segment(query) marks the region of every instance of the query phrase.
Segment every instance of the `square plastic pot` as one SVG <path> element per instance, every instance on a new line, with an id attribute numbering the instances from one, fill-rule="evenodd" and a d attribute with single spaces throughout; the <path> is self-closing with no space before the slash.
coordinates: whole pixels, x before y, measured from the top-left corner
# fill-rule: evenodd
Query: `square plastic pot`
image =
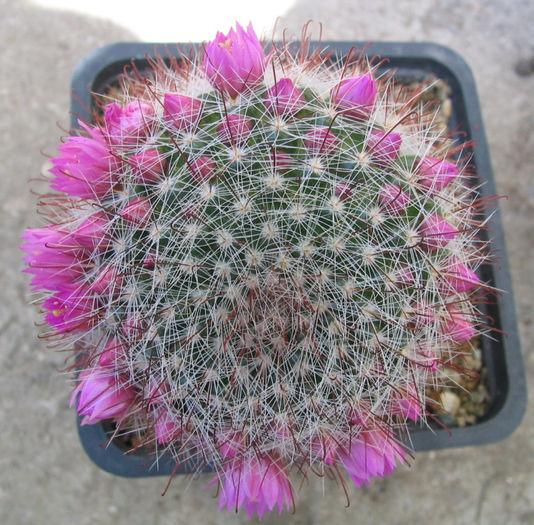
<path id="1" fill-rule="evenodd" d="M 480 269 L 480 278 L 494 287 L 506 292 L 495 296 L 493 303 L 486 306 L 483 313 L 493 320 L 494 334 L 490 337 L 481 338 L 482 361 L 488 372 L 487 386 L 492 401 L 488 410 L 475 424 L 463 427 L 452 427 L 449 431 L 436 425 L 429 428 L 414 426 L 411 431 L 411 446 L 418 451 L 492 443 L 505 438 L 517 428 L 526 409 L 526 385 L 507 259 L 499 211 L 494 209 L 481 213 L 491 213 L 490 227 L 486 234 L 500 259 L 500 267 L 486 265 Z M 395 78 L 404 81 L 421 81 L 431 75 L 443 81 L 450 88 L 451 112 L 449 127 L 462 133 L 466 141 L 475 141 L 471 162 L 480 179 L 485 181 L 480 191 L 482 197 L 496 194 L 494 181 L 474 79 L 468 66 L 461 57 L 446 47 L 430 43 L 377 43 L 365 49 L 368 56 L 378 55 L 389 60 L 382 67 L 395 69 Z M 148 69 L 147 55 L 178 56 L 176 44 L 117 43 L 98 49 L 84 57 L 77 66 L 73 75 L 71 104 L 73 129 L 79 128 L 78 118 L 90 122 L 94 103 L 91 93 L 104 93 L 109 86 L 116 85 L 119 77 L 133 60 L 141 72 Z M 144 450 L 129 455 L 112 441 L 108 446 L 110 427 L 106 423 L 82 426 L 78 417 L 80 439 L 89 457 L 104 470 L 122 476 L 134 477 L 172 474 L 174 465 L 170 457 L 162 457 L 156 464 Z M 353 46 L 362 47 L 361 43 L 331 43 L 324 44 L 340 56 L 347 55 Z M 181 467 L 177 472 L 188 472 L 196 468 L 194 463 Z"/>

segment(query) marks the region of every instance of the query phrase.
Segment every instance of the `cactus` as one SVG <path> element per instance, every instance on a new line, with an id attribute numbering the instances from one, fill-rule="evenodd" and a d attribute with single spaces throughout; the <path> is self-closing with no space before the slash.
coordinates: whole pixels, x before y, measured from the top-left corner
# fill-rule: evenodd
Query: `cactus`
<path id="1" fill-rule="evenodd" d="M 250 515 L 291 508 L 295 497 L 289 472 L 340 475 L 341 466 L 358 486 L 388 474 L 407 457 L 402 440 L 410 421 L 425 424 L 429 417 L 425 388 L 439 385 L 441 369 L 456 355 L 461 343 L 484 331 L 472 296 L 487 289 L 475 272 L 489 257 L 478 235 L 477 198 L 463 145 L 445 135 L 416 91 L 399 87 L 363 55 L 336 62 L 320 51 L 310 54 L 305 39 L 297 56 L 284 44 L 267 53 L 251 28 L 238 26 L 227 35 L 220 34 L 196 56 L 174 61 L 153 60 L 149 78 L 133 72 L 123 78 L 121 93 L 105 98 L 92 123 L 79 122 L 83 132 L 66 137 L 52 163 L 50 187 L 57 192 L 42 197 L 41 207 L 48 224 L 25 232 L 23 248 L 33 289 L 40 293 L 51 336 L 73 352 L 78 376 L 72 399 L 86 424 L 113 419 L 120 433 L 137 432 L 156 455 L 171 454 L 178 464 L 193 458 L 197 465 L 213 464 L 221 505 L 232 511 L 244 506 Z"/>

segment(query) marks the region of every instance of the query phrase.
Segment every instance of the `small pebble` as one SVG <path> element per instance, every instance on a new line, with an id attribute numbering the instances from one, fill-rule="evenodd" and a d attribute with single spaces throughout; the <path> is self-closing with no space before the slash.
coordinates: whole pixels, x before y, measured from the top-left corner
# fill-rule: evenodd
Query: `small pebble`
<path id="1" fill-rule="evenodd" d="M 440 398 L 443 408 L 448 414 L 455 415 L 460 407 L 460 400 L 459 396 L 452 392 L 447 390 L 440 393 Z"/>

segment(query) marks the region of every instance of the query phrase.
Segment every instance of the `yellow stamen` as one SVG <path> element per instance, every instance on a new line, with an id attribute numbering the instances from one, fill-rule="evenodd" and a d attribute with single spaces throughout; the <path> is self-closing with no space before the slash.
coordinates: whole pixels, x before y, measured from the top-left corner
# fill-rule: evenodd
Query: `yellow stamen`
<path id="1" fill-rule="evenodd" d="M 231 49 L 232 45 L 231 37 L 230 39 L 229 37 L 226 41 L 218 43 L 219 47 L 226 47 L 227 49 Z"/>

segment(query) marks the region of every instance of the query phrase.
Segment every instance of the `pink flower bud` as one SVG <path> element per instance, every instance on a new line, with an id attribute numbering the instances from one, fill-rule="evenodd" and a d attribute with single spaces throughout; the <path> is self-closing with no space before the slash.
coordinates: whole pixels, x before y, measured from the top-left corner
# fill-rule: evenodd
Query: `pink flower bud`
<path id="1" fill-rule="evenodd" d="M 368 118 L 372 110 L 375 100 L 377 92 L 377 87 L 371 73 L 359 76 L 349 77 L 341 81 L 332 91 L 331 99 L 333 103 L 338 109 L 342 110 L 344 115 L 350 115 L 362 119 Z"/>
<path id="2" fill-rule="evenodd" d="M 424 340 L 420 343 L 415 343 L 415 346 L 408 349 L 403 350 L 403 354 L 414 364 L 429 371 L 434 372 L 438 371 L 440 367 L 440 364 L 436 357 L 434 350 L 430 342 Z"/>
<path id="3" fill-rule="evenodd" d="M 247 89 L 252 89 L 262 83 L 266 65 L 265 56 L 263 48 L 250 24 L 246 31 L 236 22 L 236 30 L 231 29 L 227 35 L 218 32 L 214 41 L 205 45 L 204 70 L 210 82 L 218 89 L 231 97 L 235 97 Z"/>
<path id="4" fill-rule="evenodd" d="M 92 249 L 97 248 L 100 250 L 105 250 L 108 246 L 108 237 L 107 232 L 110 222 L 107 216 L 104 212 L 97 212 L 81 223 L 72 234 L 72 237 L 80 246 Z"/>
<path id="5" fill-rule="evenodd" d="M 434 350 L 428 343 L 423 343 L 417 351 L 417 353 L 419 360 L 418 364 L 427 368 L 432 372 L 436 372 L 440 369 L 440 364 L 436 357 Z"/>
<path id="6" fill-rule="evenodd" d="M 407 266 L 401 266 L 395 273 L 393 279 L 395 284 L 400 287 L 407 286 L 412 286 L 415 281 L 414 275 Z"/>
<path id="7" fill-rule="evenodd" d="M 336 184 L 334 190 L 335 195 L 339 198 L 340 202 L 347 199 L 350 198 L 353 194 L 352 186 L 349 182 L 345 181 L 341 181 Z"/>
<path id="8" fill-rule="evenodd" d="M 438 214 L 433 213 L 422 222 L 420 226 L 419 232 L 422 238 L 422 245 L 430 252 L 436 251 L 440 248 L 445 247 L 451 240 L 455 238 L 458 232 Z"/>
<path id="9" fill-rule="evenodd" d="M 385 132 L 385 131 L 373 129 L 367 141 L 367 150 L 372 156 L 374 161 L 384 164 L 388 164 L 396 160 L 399 153 L 402 141 L 401 135 L 397 133 Z"/>
<path id="10" fill-rule="evenodd" d="M 434 308 L 425 301 L 421 299 L 421 301 L 415 304 L 411 309 L 408 323 L 408 327 L 416 330 L 420 330 L 426 326 L 433 324 L 435 320 Z"/>
<path id="11" fill-rule="evenodd" d="M 121 210 L 120 215 L 123 219 L 133 224 L 140 225 L 146 224 L 150 219 L 152 208 L 149 199 L 144 197 L 136 197 L 131 200 L 127 206 Z"/>
<path id="12" fill-rule="evenodd" d="M 142 264 L 144 268 L 149 269 L 154 269 L 156 260 L 156 255 L 154 251 L 150 251 L 150 252 L 146 254 L 143 260 Z"/>
<path id="13" fill-rule="evenodd" d="M 252 126 L 251 120 L 241 114 L 231 114 L 226 117 L 224 121 L 220 123 L 217 129 L 220 138 L 225 144 L 239 146 L 248 140 L 251 132 Z"/>
<path id="14" fill-rule="evenodd" d="M 137 394 L 133 388 L 124 386 L 119 382 L 112 367 L 98 365 L 90 369 L 81 372 L 78 385 L 71 397 L 70 406 L 72 406 L 78 394 L 77 412 L 85 416 L 82 421 L 82 425 L 95 423 L 107 419 L 115 419 L 119 421 L 124 418 L 134 403 Z"/>
<path id="15" fill-rule="evenodd" d="M 379 199 L 381 206 L 390 213 L 401 214 L 405 212 L 410 202 L 410 198 L 408 194 L 402 191 L 402 189 L 399 185 L 393 184 L 386 184 L 380 189 Z"/>
<path id="16" fill-rule="evenodd" d="M 453 180 L 458 176 L 458 170 L 455 164 L 446 161 L 431 157 L 423 157 L 420 162 L 418 169 L 419 175 L 418 182 L 422 185 L 431 190 L 441 190 L 444 188 Z"/>
<path id="17" fill-rule="evenodd" d="M 98 364 L 104 366 L 118 365 L 121 362 L 125 360 L 127 353 L 125 348 L 117 338 L 113 338 L 108 340 L 98 360 Z"/>
<path id="18" fill-rule="evenodd" d="M 391 413 L 403 416 L 415 422 L 418 420 L 422 412 L 421 402 L 420 402 L 416 391 L 414 387 L 410 385 L 407 389 L 399 389 L 394 391 L 392 396 Z"/>
<path id="19" fill-rule="evenodd" d="M 169 412 L 165 407 L 161 407 L 156 413 L 155 432 L 158 445 L 162 445 L 168 443 L 179 437 L 182 432 L 182 428 L 180 424 L 174 421 Z"/>
<path id="20" fill-rule="evenodd" d="M 270 454 L 250 454 L 242 458 L 235 458 L 225 464 L 208 486 L 218 482 L 221 484 L 219 510 L 227 506 L 229 511 L 236 511 L 244 505 L 249 517 L 256 513 L 259 519 L 267 512 L 273 510 L 276 505 L 281 513 L 284 507 L 289 508 L 293 499 L 293 495 L 290 482 L 286 472 L 285 463 L 271 452 Z"/>
<path id="21" fill-rule="evenodd" d="M 219 446 L 219 450 L 222 457 L 228 459 L 232 459 L 243 449 L 244 443 L 244 439 L 243 435 L 239 432 L 231 431 L 224 431 L 219 435 L 217 435 L 216 440 Z"/>
<path id="22" fill-rule="evenodd" d="M 274 151 L 271 155 L 271 160 L 274 167 L 276 171 L 283 171 L 291 168 L 292 164 L 293 164 L 293 160 L 292 156 L 288 153 L 283 151 Z"/>
<path id="23" fill-rule="evenodd" d="M 117 295 L 120 291 L 122 284 L 122 277 L 116 273 L 116 269 L 109 265 L 105 265 L 90 286 L 91 290 L 100 295 L 112 293 L 113 295 Z"/>
<path id="24" fill-rule="evenodd" d="M 471 290 L 479 284 L 480 280 L 475 272 L 474 272 L 455 258 L 450 261 L 448 266 L 444 271 L 445 281 L 447 289 L 453 293 L 462 293 Z"/>
<path id="25" fill-rule="evenodd" d="M 326 465 L 332 465 L 336 462 L 339 446 L 338 441 L 330 434 L 325 435 L 319 435 L 315 436 L 312 442 L 312 451 L 318 456 L 319 460 L 323 461 Z"/>
<path id="26" fill-rule="evenodd" d="M 368 402 L 364 401 L 359 403 L 358 407 L 350 407 L 347 411 L 347 416 L 348 420 L 351 425 L 358 425 L 363 428 L 367 428 L 372 425 L 373 417 L 371 411 L 371 407 Z"/>
<path id="27" fill-rule="evenodd" d="M 148 386 L 144 395 L 145 401 L 147 401 L 149 405 L 155 405 L 162 404 L 165 398 L 169 393 L 169 387 L 168 382 L 160 378 L 151 377 Z"/>
<path id="28" fill-rule="evenodd" d="M 306 102 L 301 91 L 296 87 L 291 79 L 287 78 L 282 78 L 274 85 L 269 89 L 266 95 L 265 106 L 272 114 L 277 114 L 282 117 L 286 117 L 297 113 L 302 109 Z"/>
<path id="29" fill-rule="evenodd" d="M 137 181 L 143 184 L 158 181 L 165 170 L 167 165 L 167 161 L 157 149 L 149 149 L 137 154 L 129 157 L 128 161 L 133 168 Z"/>
<path id="30" fill-rule="evenodd" d="M 194 180 L 200 184 L 207 182 L 213 178 L 217 173 L 217 166 L 215 162 L 211 157 L 205 156 L 201 156 L 190 162 L 191 174 Z"/>
<path id="31" fill-rule="evenodd" d="M 328 127 L 319 126 L 306 133 L 304 137 L 304 144 L 311 155 L 327 155 L 335 150 L 338 145 L 338 140 Z"/>
<path id="32" fill-rule="evenodd" d="M 164 96 L 164 117 L 166 124 L 182 132 L 190 132 L 194 131 L 201 117 L 202 111 L 202 101 L 198 99 L 182 95 L 167 93 Z"/>
<path id="33" fill-rule="evenodd" d="M 140 140 L 144 140 L 148 134 L 151 120 L 154 115 L 154 108 L 150 103 L 139 100 L 128 104 L 123 108 L 114 102 L 105 106 L 105 120 L 107 133 L 112 144 L 117 145 L 131 145 L 139 143 Z"/>
<path id="34" fill-rule="evenodd" d="M 396 442 L 392 435 L 377 427 L 365 431 L 355 438 L 350 440 L 345 447 L 341 447 L 338 455 L 343 466 L 355 484 L 359 487 L 365 484 L 369 484 L 372 477 L 383 477 L 390 474 L 396 466 L 397 461 L 404 462 L 406 453 L 400 444 Z"/>
<path id="35" fill-rule="evenodd" d="M 474 328 L 466 319 L 457 306 L 451 304 L 447 306 L 448 315 L 444 320 L 442 324 L 442 332 L 450 337 L 455 343 L 466 341 L 468 341 L 473 338 L 476 332 Z"/>

